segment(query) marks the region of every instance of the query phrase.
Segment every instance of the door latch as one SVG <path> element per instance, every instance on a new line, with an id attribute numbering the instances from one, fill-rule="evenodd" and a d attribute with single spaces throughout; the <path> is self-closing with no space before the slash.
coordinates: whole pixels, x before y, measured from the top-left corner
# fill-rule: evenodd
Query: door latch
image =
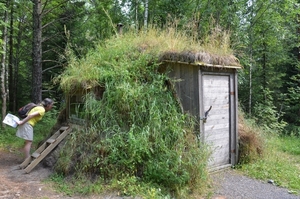
<path id="1" fill-rule="evenodd" d="M 205 123 L 206 123 L 207 118 L 209 113 L 212 108 L 212 106 L 210 106 L 210 108 L 204 113 L 204 117 L 199 119 L 204 121 L 202 122 Z"/>

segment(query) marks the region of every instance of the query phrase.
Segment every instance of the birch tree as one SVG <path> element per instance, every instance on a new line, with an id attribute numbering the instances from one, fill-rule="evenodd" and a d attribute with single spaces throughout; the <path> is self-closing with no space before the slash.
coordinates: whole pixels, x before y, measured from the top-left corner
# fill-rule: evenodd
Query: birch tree
<path id="1" fill-rule="evenodd" d="M 2 53 L 1 62 L 1 87 L 2 105 L 2 118 L 1 122 L 3 120 L 6 114 L 7 96 L 8 96 L 7 89 L 7 84 L 6 79 L 7 81 L 6 59 L 6 55 L 7 37 L 7 32 L 8 14 L 7 9 L 9 6 L 9 4 L 10 0 L 7 0 L 6 3 L 6 7 L 4 11 L 3 27 L 2 38 L 2 48 L 1 55 Z M 3 122 L 2 125 L 3 126 L 4 126 Z M 1 7 L 3 6 L 1 5 L 0 5 Z"/>
<path id="2" fill-rule="evenodd" d="M 144 16 L 144 27 L 147 28 L 148 24 L 148 0 L 145 0 Z"/>

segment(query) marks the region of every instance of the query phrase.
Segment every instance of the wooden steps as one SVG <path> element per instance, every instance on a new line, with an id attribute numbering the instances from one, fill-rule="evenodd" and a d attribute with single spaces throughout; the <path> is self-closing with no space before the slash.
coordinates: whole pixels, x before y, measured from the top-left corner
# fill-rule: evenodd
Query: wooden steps
<path id="1" fill-rule="evenodd" d="M 62 127 L 42 144 L 31 156 L 26 159 L 25 160 L 20 166 L 21 169 L 24 169 L 25 172 L 28 173 L 36 166 L 37 166 L 39 162 L 43 160 L 62 140 L 66 137 L 71 130 L 71 128 L 66 126 Z"/>

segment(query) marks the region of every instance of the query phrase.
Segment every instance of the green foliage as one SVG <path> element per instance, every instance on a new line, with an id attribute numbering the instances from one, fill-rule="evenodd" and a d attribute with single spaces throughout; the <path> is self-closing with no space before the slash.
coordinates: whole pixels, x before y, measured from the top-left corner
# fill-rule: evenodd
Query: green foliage
<path id="1" fill-rule="evenodd" d="M 203 193 L 205 189 L 207 176 L 206 165 L 208 158 L 208 151 L 205 145 L 199 142 L 196 135 L 196 119 L 182 113 L 177 101 L 174 97 L 172 90 L 166 82 L 172 81 L 167 76 L 157 72 L 159 66 L 156 62 L 159 52 L 168 49 L 184 49 L 187 43 L 192 44 L 183 35 L 150 30 L 146 33 L 122 35 L 122 37 L 112 39 L 90 51 L 84 59 L 71 59 L 69 66 L 60 78 L 62 88 L 70 92 L 79 85 L 84 85 L 88 88 L 97 85 L 101 85 L 106 89 L 101 100 L 97 100 L 93 94 L 87 94 L 84 100 L 84 110 L 87 124 L 83 129 L 73 130 L 71 137 L 66 144 L 56 167 L 56 171 L 66 175 L 74 173 L 82 173 L 88 176 L 92 174 L 99 176 L 107 182 L 118 182 L 120 187 L 123 182 L 129 181 L 135 184 L 143 183 L 157 185 L 168 193 L 172 193 L 182 198 L 187 197 L 188 190 Z M 126 194 L 132 194 L 139 191 L 137 187 L 128 188 L 122 192 Z"/>
<path id="2" fill-rule="evenodd" d="M 295 125 L 290 124 L 288 125 L 287 126 L 282 134 L 285 135 L 300 137 L 300 126 L 297 126 Z"/>
<path id="3" fill-rule="evenodd" d="M 273 105 L 272 92 L 269 91 L 269 89 L 264 89 L 266 90 L 263 90 L 264 99 L 266 99 L 264 101 L 260 103 L 256 103 L 254 107 L 254 114 L 258 125 L 260 125 L 264 129 L 270 132 L 271 131 L 278 133 L 282 133 L 284 129 L 287 124 L 284 120 L 280 120 L 282 116 L 280 112 L 277 111 L 275 106 Z"/>
<path id="4" fill-rule="evenodd" d="M 100 178 L 92 181 L 82 176 L 78 178 L 72 177 L 67 179 L 63 176 L 58 174 L 54 174 L 50 177 L 48 182 L 53 182 L 56 189 L 66 195 L 71 196 L 76 192 L 83 196 L 87 194 L 96 194 L 101 199 L 103 194 L 105 196 L 102 198 L 109 197 L 114 195 L 133 196 L 137 196 L 141 197 L 145 199 L 152 199 L 163 198 L 167 199 L 171 198 L 170 196 L 158 187 L 152 184 L 146 184 L 140 181 L 136 178 L 132 176 L 124 176 L 120 180 L 113 179 L 110 185 L 104 184 L 102 179 Z"/>
<path id="5" fill-rule="evenodd" d="M 175 52 L 179 53 L 188 51 L 189 52 L 205 52 L 210 53 L 216 56 L 232 56 L 232 51 L 230 48 L 228 32 L 223 32 L 215 28 L 215 34 L 207 36 L 201 40 L 193 40 L 191 36 L 184 31 L 178 31 L 175 27 L 171 26 L 168 30 L 160 30 L 154 27 L 144 31 L 137 33 L 133 31 L 129 31 L 121 37 L 115 37 L 109 40 L 104 43 L 100 43 L 95 46 L 95 50 L 90 50 L 84 58 L 80 59 L 77 58 L 69 48 L 66 52 L 68 56 L 68 66 L 66 71 L 54 79 L 56 83 L 57 81 L 65 92 L 68 92 L 80 87 L 90 88 L 96 85 L 104 85 L 112 78 L 116 77 L 125 78 L 132 73 L 139 76 L 135 78 L 140 81 L 146 77 L 148 70 L 155 70 L 157 67 L 155 63 L 164 52 Z M 144 67 L 151 63 L 148 69 Z"/>
<path id="6" fill-rule="evenodd" d="M 291 155 L 300 155 L 300 139 L 298 137 L 292 136 L 283 136 L 279 138 L 280 140 L 280 142 L 276 142 L 276 145 L 279 149 L 280 150 Z"/>
<path id="7" fill-rule="evenodd" d="M 118 190 L 121 195 L 130 196 L 139 196 L 146 199 L 149 198 L 149 199 L 156 198 L 168 198 L 168 195 L 162 191 L 159 187 L 156 187 L 150 184 L 146 184 L 136 179 L 138 178 L 131 176 L 126 176 L 119 180 L 115 179 L 114 179 L 109 187 L 109 189 Z"/>
<path id="8" fill-rule="evenodd" d="M 71 195 L 73 192 L 73 188 L 67 185 L 64 180 L 64 176 L 56 174 L 55 174 L 51 176 L 50 177 L 51 182 L 54 182 L 57 189 L 58 190 L 62 192 L 67 195 Z"/>
<path id="9" fill-rule="evenodd" d="M 62 175 L 56 173 L 52 175 L 51 175 L 49 179 L 49 182 L 54 182 L 54 185 L 58 191 L 59 191 L 66 195 L 71 196 L 76 192 L 80 194 L 80 195 L 84 195 L 88 193 L 98 193 L 96 194 L 103 192 L 106 188 L 105 186 L 101 186 L 103 182 L 102 181 L 101 179 L 95 180 L 92 183 L 90 180 L 83 176 L 77 176 L 77 178 L 72 178 L 64 179 L 66 178 Z"/>
<path id="10" fill-rule="evenodd" d="M 255 113 L 252 115 L 256 118 L 255 114 L 265 110 L 271 114 L 272 121 L 281 132 L 284 125 L 277 120 L 276 123 L 276 118 L 282 119 L 284 115 L 281 111 L 289 114 L 290 109 L 296 114 L 296 109 L 293 110 L 293 104 L 288 104 L 289 99 L 287 95 L 286 82 L 290 82 L 290 77 L 298 72 L 294 70 L 295 60 L 298 55 L 297 51 L 299 40 L 295 34 L 298 24 L 297 20 L 300 11 L 296 1 L 279 1 L 269 2 L 258 0 L 242 8 L 240 12 L 242 21 L 238 31 L 235 32 L 241 40 L 236 51 L 241 52 L 238 56 L 242 64 L 245 68 L 245 71 L 241 72 L 239 78 L 239 100 L 247 110 L 248 113 Z M 291 122 L 298 117 L 291 115 L 283 118 L 287 122 Z M 271 97 L 265 98 L 263 90 L 267 89 Z M 269 104 L 265 107 L 265 100 L 270 100 Z M 265 114 L 262 118 L 260 114 L 259 119 L 263 118 L 267 118 Z M 259 106 L 254 107 L 255 103 Z M 270 121 L 267 125 L 271 125 Z"/>
<path id="11" fill-rule="evenodd" d="M 289 82 L 287 82 L 288 87 L 287 88 L 287 93 L 284 97 L 284 102 L 286 114 L 285 117 L 288 122 L 296 126 L 300 126 L 299 112 L 300 108 L 299 102 L 300 100 L 300 74 L 299 74 L 300 69 L 300 65 L 299 62 L 297 66 L 293 69 L 299 73 L 291 76 Z M 290 132 L 294 132 L 292 131 L 287 131 Z M 298 133 L 297 133 L 298 135 L 300 134 Z"/>
<path id="12" fill-rule="evenodd" d="M 0 137 L 0 148 L 2 148 L 6 147 L 15 149 L 16 148 L 20 148 L 24 143 L 24 141 L 20 139 L 19 139 L 15 136 L 16 132 L 16 129 L 8 126 L 1 130 Z"/>

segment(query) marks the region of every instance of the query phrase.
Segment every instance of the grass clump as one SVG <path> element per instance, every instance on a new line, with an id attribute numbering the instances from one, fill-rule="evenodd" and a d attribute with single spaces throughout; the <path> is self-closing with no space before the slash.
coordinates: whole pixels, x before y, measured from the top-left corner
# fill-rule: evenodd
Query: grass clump
<path id="1" fill-rule="evenodd" d="M 189 198 L 191 193 L 205 194 L 208 177 L 206 166 L 209 152 L 206 146 L 198 141 L 197 120 L 191 116 L 183 113 L 168 83 L 172 81 L 164 74 L 159 73 L 159 58 L 162 52 L 173 50 L 181 51 L 193 45 L 184 34 L 179 34 L 170 31 L 162 32 L 155 30 L 138 33 L 128 33 L 118 38 L 114 38 L 96 46 L 85 58 L 78 60 L 72 58 L 66 70 L 59 78 L 62 87 L 67 93 L 71 93 L 78 88 L 84 88 L 88 89 L 96 85 L 101 85 L 105 90 L 101 99 L 97 99 L 93 93 L 87 93 L 84 98 L 84 113 L 87 122 L 85 128 L 73 130 L 70 137 L 66 142 L 60 158 L 56 166 L 56 171 L 65 176 L 73 176 L 75 179 L 83 175 L 92 181 L 103 182 L 107 189 L 116 190 L 123 195 L 138 195 L 147 198 L 156 198 L 149 196 Z"/>
<path id="2" fill-rule="evenodd" d="M 244 113 L 241 111 L 239 111 L 239 123 L 238 127 L 239 145 L 239 163 L 237 164 L 245 164 L 254 162 L 262 157 L 264 152 L 264 139 L 263 135 L 262 130 L 255 125 L 252 121 L 251 119 L 245 119 L 244 117 Z"/>

